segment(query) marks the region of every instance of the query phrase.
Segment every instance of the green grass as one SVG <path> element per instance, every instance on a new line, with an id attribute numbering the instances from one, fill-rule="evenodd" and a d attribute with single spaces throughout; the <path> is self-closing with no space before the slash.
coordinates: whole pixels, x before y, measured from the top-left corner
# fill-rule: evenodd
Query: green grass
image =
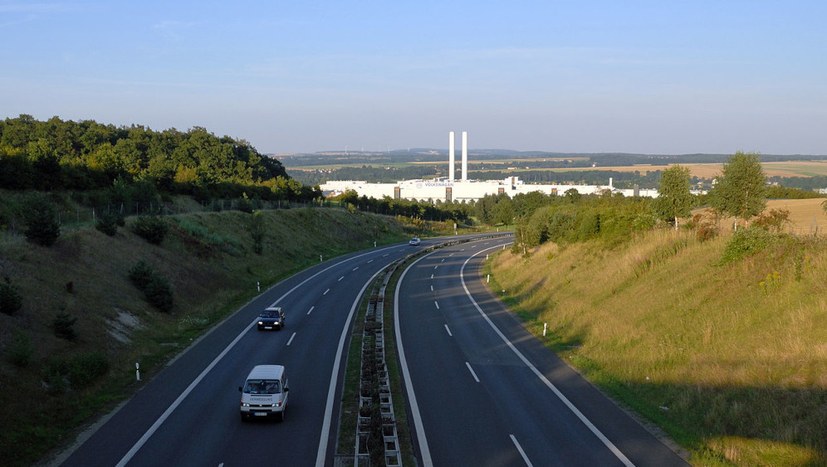
<path id="1" fill-rule="evenodd" d="M 152 245 L 123 227 L 111 238 L 89 226 L 67 229 L 51 249 L 28 244 L 21 235 L 0 230 L 0 277 L 7 275 L 23 297 L 23 308 L 13 316 L 0 315 L 0 420 L 0 457 L 6 465 L 32 465 L 48 450 L 58 449 L 73 438 L 78 428 L 109 410 L 141 385 L 134 380 L 134 362 L 140 362 L 144 381 L 204 332 L 256 295 L 257 280 L 263 288 L 318 261 L 320 253 L 326 260 L 350 251 L 407 239 L 409 234 L 392 218 L 335 209 L 302 209 L 263 211 L 266 233 L 263 255 L 253 254 L 253 241 L 248 229 L 250 215 L 236 211 L 190 213 L 164 218 L 172 227 L 160 246 Z M 110 372 L 85 388 L 57 394 L 49 394 L 42 385 L 43 373 L 53 355 L 68 357 L 93 351 L 106 351 Z M 141 259 L 171 283 L 175 304 L 171 313 L 161 313 L 152 308 L 128 278 L 128 270 Z M 24 332 L 36 344 L 28 366 L 19 369 L 4 352 L 12 337 Z M 74 342 L 55 337 L 50 325 L 60 310 L 78 319 L 74 327 L 78 337 Z M 126 319 L 119 341 L 111 332 L 120 317 Z M 32 407 L 31 396 L 37 395 L 39 403 Z"/>
<path id="2" fill-rule="evenodd" d="M 827 311 L 827 241 L 811 238 L 768 243 L 765 249 L 723 264 L 721 260 L 732 237 L 726 236 L 701 244 L 688 232 L 651 232 L 610 251 L 591 243 L 566 246 L 545 245 L 525 256 L 503 252 L 491 261 L 492 289 L 502 294 L 531 332 L 541 338 L 543 323 L 548 323 L 550 333 L 543 341 L 609 394 L 659 427 L 690 453 L 694 465 L 827 465 Z"/>

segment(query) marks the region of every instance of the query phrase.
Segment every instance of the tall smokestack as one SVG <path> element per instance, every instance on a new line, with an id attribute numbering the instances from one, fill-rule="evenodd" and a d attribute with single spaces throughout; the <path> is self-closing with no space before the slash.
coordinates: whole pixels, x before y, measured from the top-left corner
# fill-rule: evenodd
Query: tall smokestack
<path id="1" fill-rule="evenodd" d="M 467 143 L 468 139 L 467 132 L 463 130 L 462 135 L 462 147 L 461 151 L 462 151 L 461 155 L 462 159 L 461 158 L 462 174 L 462 181 L 467 181 L 468 177 L 468 163 L 467 156 L 468 158 L 467 147 Z"/>
<path id="2" fill-rule="evenodd" d="M 451 183 L 455 180 L 455 140 L 454 133 L 452 130 L 449 134 L 449 171 L 448 178 Z"/>

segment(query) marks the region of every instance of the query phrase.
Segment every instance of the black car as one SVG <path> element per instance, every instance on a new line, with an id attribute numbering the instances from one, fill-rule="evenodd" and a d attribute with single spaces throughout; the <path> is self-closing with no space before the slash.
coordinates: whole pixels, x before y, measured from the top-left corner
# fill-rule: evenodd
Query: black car
<path id="1" fill-rule="evenodd" d="M 281 307 L 269 307 L 260 313 L 257 324 L 258 330 L 264 330 L 281 329 L 285 324 L 285 314 Z"/>

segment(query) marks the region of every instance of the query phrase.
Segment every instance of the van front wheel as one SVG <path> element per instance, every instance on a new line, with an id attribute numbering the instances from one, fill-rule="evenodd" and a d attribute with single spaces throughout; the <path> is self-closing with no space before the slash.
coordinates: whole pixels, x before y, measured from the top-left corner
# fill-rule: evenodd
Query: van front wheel
<path id="1" fill-rule="evenodd" d="M 282 422 L 285 420 L 285 414 L 286 408 L 279 412 L 276 417 L 277 421 Z"/>

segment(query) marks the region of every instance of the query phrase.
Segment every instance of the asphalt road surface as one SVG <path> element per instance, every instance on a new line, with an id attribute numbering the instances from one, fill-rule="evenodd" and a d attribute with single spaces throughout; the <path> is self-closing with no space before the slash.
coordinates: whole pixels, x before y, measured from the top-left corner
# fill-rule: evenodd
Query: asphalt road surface
<path id="1" fill-rule="evenodd" d="M 403 351 L 400 356 L 419 457 L 424 465 L 447 466 L 623 466 L 659 466 L 688 465 L 682 459 L 529 334 L 522 326 L 486 288 L 479 269 L 487 254 L 503 247 L 508 238 L 472 242 L 440 249 L 419 259 L 404 272 L 395 297 L 397 347 Z"/>
<path id="2" fill-rule="evenodd" d="M 430 239 L 415 247 L 404 244 L 376 248 L 327 261 L 289 278 L 271 288 L 215 327 L 156 375 L 127 402 L 52 463 L 69 466 L 153 466 L 332 465 L 338 416 L 342 374 L 344 369 L 342 350 L 348 339 L 354 309 L 360 294 L 380 270 L 389 263 L 438 242 Z M 285 364 L 290 389 L 285 422 L 257 421 L 242 423 L 239 412 L 240 387 L 250 369 L 257 364 Z M 258 331 L 254 323 L 258 312 L 270 305 L 282 306 L 286 312 L 286 325 L 281 331 Z"/>
<path id="3" fill-rule="evenodd" d="M 417 248 L 403 244 L 360 252 L 327 261 L 276 284 L 215 327 L 153 377 L 144 387 L 52 463 L 67 466 L 151 466 L 332 465 L 346 346 L 355 309 L 361 294 L 384 266 L 411 253 L 448 239 L 423 241 Z M 487 239 L 439 249 L 417 261 L 405 274 L 396 296 L 408 388 L 417 449 L 421 465 L 683 465 L 682 460 L 532 338 L 485 288 L 477 271 L 486 251 L 492 251 L 511 239 Z M 238 388 L 253 365 L 285 364 L 290 390 L 285 422 L 240 420 Z M 271 305 L 282 306 L 287 312 L 286 325 L 281 331 L 256 331 L 255 320 L 260 310 Z"/>

